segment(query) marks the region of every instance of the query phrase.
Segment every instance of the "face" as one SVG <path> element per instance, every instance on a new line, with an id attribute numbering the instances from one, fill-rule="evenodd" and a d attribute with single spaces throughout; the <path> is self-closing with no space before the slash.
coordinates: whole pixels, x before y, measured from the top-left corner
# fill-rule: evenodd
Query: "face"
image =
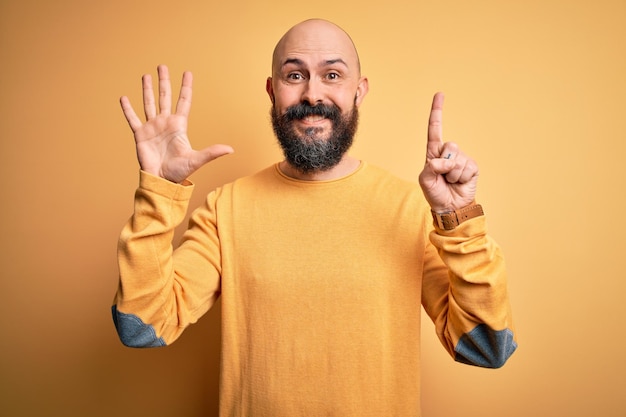
<path id="1" fill-rule="evenodd" d="M 358 119 L 358 108 L 367 92 L 367 79 L 360 75 L 358 56 L 351 40 L 342 30 L 328 22 L 314 20 L 304 22 L 291 29 L 279 42 L 274 53 L 272 77 L 268 78 L 267 91 L 272 101 L 272 120 L 275 132 L 290 164 L 301 171 L 306 172 L 329 169 L 336 165 L 351 145 Z M 304 166 L 301 161 L 308 161 Z"/>

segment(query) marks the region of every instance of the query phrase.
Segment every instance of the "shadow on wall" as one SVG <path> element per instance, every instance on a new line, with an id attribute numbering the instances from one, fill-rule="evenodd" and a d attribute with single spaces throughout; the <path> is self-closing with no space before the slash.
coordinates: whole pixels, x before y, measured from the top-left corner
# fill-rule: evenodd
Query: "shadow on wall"
<path id="1" fill-rule="evenodd" d="M 219 374 L 221 335 L 220 325 L 221 315 L 221 306 L 219 302 L 195 324 L 186 329 L 180 338 L 171 345 L 163 348 L 136 349 L 124 347 L 117 339 L 118 347 L 108 351 L 100 351 L 105 355 L 116 359 L 114 364 L 109 361 L 100 362 L 100 358 L 93 358 L 93 363 L 108 363 L 110 368 L 97 371 L 106 373 L 109 386 L 94 387 L 90 392 L 108 393 L 107 398 L 97 398 L 104 408 L 118 417 L 146 415 L 155 416 L 218 416 Z M 94 411 L 101 411 L 92 409 L 83 415 L 94 415 Z"/>

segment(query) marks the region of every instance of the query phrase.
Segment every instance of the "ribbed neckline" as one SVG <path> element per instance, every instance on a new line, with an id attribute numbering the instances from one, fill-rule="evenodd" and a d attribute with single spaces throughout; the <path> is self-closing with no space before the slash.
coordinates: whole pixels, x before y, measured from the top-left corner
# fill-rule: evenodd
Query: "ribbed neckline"
<path id="1" fill-rule="evenodd" d="M 352 178 L 357 175 L 364 170 L 367 165 L 365 161 L 361 160 L 356 170 L 347 175 L 338 178 L 327 180 L 302 180 L 290 177 L 285 174 L 281 170 L 279 166 L 280 162 L 274 164 L 274 170 L 278 177 L 285 181 L 289 183 L 301 185 L 311 186 L 311 187 L 331 184 L 335 184 L 343 182 Z"/>

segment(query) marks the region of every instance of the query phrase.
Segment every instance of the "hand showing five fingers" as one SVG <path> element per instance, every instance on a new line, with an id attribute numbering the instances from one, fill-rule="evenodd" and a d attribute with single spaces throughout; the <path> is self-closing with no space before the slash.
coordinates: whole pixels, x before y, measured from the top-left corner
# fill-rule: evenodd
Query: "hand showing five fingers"
<path id="1" fill-rule="evenodd" d="M 205 164 L 216 158 L 233 152 L 232 147 L 225 145 L 214 145 L 201 150 L 192 149 L 187 133 L 188 119 L 191 107 L 192 89 L 192 75 L 189 71 L 183 74 L 182 85 L 175 111 L 172 114 L 171 101 L 171 87 L 168 68 L 163 65 L 158 67 L 159 89 L 159 111 L 157 111 L 152 84 L 152 77 L 148 74 L 143 76 L 142 80 L 143 88 L 143 100 L 146 122 L 142 123 L 126 96 L 120 99 L 121 107 L 135 138 L 137 155 L 141 169 L 153 175 L 159 176 L 175 183 L 180 183 Z"/>
<path id="2" fill-rule="evenodd" d="M 461 151 L 454 142 L 443 142 L 442 135 L 442 112 L 444 97 L 442 93 L 438 93 L 434 96 L 429 120 L 426 159 L 425 167 L 419 177 L 419 181 L 425 196 L 433 211 L 441 213 L 457 210 L 472 204 L 475 198 L 478 176 L 478 168 L 474 160 L 470 158 Z"/>

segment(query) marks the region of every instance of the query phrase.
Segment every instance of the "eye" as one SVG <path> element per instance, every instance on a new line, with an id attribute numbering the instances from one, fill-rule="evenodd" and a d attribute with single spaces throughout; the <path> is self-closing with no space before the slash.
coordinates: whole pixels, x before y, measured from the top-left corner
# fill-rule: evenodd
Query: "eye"
<path id="1" fill-rule="evenodd" d="M 297 72 L 291 72 L 293 73 L 288 73 L 286 77 L 287 80 L 293 82 L 301 81 L 305 78 L 304 77 L 301 73 Z"/>
<path id="2" fill-rule="evenodd" d="M 335 81 L 339 80 L 340 76 L 338 73 L 334 72 L 328 72 L 330 73 L 326 74 L 326 79 L 330 81 Z"/>

